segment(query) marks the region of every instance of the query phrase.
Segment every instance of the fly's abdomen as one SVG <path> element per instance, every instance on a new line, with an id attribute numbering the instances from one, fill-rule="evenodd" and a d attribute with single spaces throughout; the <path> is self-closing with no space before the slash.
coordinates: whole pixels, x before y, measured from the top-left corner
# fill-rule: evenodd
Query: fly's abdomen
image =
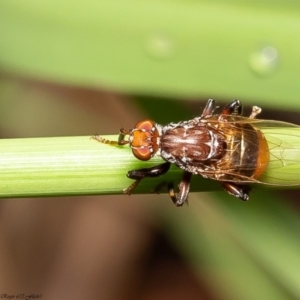
<path id="1" fill-rule="evenodd" d="M 219 179 L 226 180 L 237 180 L 240 178 L 258 179 L 263 173 L 267 167 L 269 160 L 269 151 L 267 141 L 261 132 L 249 124 L 236 124 L 227 130 L 226 129 L 227 143 L 227 151 L 226 155 L 218 164 L 218 169 L 224 172 Z"/>

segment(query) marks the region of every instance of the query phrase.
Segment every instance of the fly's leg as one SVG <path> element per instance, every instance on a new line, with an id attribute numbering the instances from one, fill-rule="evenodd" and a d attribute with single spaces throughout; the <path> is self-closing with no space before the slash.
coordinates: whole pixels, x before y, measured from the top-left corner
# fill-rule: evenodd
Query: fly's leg
<path id="1" fill-rule="evenodd" d="M 226 117 L 225 119 L 224 116 L 235 115 L 241 115 L 242 113 L 242 105 L 240 101 L 236 99 L 230 103 L 225 106 L 221 112 L 220 116 L 219 117 L 219 121 L 226 121 Z M 198 117 L 194 118 L 197 124 L 201 119 L 211 117 L 215 109 L 215 102 L 213 99 L 209 99 L 206 105 L 200 118 Z M 254 109 L 253 107 L 252 114 L 253 114 Z"/>
<path id="2" fill-rule="evenodd" d="M 130 134 L 130 131 L 123 128 L 121 128 L 120 131 L 118 141 L 118 145 L 124 145 L 129 143 L 130 142 L 125 140 L 125 136 Z"/>
<path id="3" fill-rule="evenodd" d="M 225 106 L 221 112 L 219 118 L 217 119 L 221 122 L 227 122 L 228 118 L 227 117 L 231 115 L 241 115 L 242 113 L 242 105 L 240 101 L 236 99 L 230 103 Z"/>
<path id="4" fill-rule="evenodd" d="M 196 124 L 200 123 L 203 118 L 208 118 L 212 116 L 215 109 L 215 100 L 210 98 L 207 102 L 205 108 L 204 108 L 202 113 L 200 117 L 198 116 L 193 119 L 193 123 Z"/>
<path id="5" fill-rule="evenodd" d="M 203 118 L 208 117 L 212 115 L 215 109 L 215 100 L 213 99 L 208 99 L 208 100 L 204 109 L 200 118 Z"/>
<path id="6" fill-rule="evenodd" d="M 118 141 L 113 141 L 105 139 L 98 135 L 94 135 L 90 138 L 93 139 L 101 143 L 107 144 L 109 145 L 116 146 L 118 145 Z"/>
<path id="7" fill-rule="evenodd" d="M 221 112 L 221 115 L 241 115 L 242 113 L 242 105 L 240 101 L 236 99 L 230 103 L 225 106 Z"/>
<path id="8" fill-rule="evenodd" d="M 221 113 L 220 119 L 222 120 L 222 115 L 241 115 L 242 113 L 242 105 L 240 101 L 236 99 L 237 100 L 234 100 L 230 103 L 225 106 Z M 252 109 L 252 111 L 249 117 L 249 118 L 254 119 L 257 115 L 261 113 L 261 108 L 257 106 L 253 106 Z"/>
<path id="9" fill-rule="evenodd" d="M 125 136 L 131 133 L 130 132 L 130 131 L 123 128 L 121 128 L 120 131 L 118 139 L 118 141 L 113 141 L 105 139 L 98 135 L 93 135 L 91 138 L 101 143 L 102 143 L 114 146 L 121 146 L 129 143 L 129 141 L 125 140 Z"/>
<path id="10" fill-rule="evenodd" d="M 136 180 L 130 185 L 130 186 L 124 189 L 123 190 L 124 193 L 130 195 L 132 192 L 138 185 L 143 178 L 149 178 L 158 177 L 168 172 L 171 164 L 172 163 L 166 162 L 150 168 L 143 168 L 135 170 L 128 171 L 127 176 L 128 178 Z"/>
<path id="11" fill-rule="evenodd" d="M 169 183 L 168 188 L 169 194 L 171 199 L 176 206 L 182 206 L 187 200 L 189 192 L 190 187 L 190 183 L 192 175 L 192 173 L 188 172 L 184 172 L 182 179 L 179 185 L 179 192 L 176 194 L 174 190 L 174 185 L 173 183 Z"/>
<path id="12" fill-rule="evenodd" d="M 254 119 L 257 115 L 261 113 L 262 109 L 261 108 L 257 106 L 253 106 L 252 109 L 252 111 L 249 117 L 249 118 Z"/>
<path id="13" fill-rule="evenodd" d="M 249 200 L 249 193 L 251 190 L 250 186 L 246 185 L 238 185 L 231 182 L 221 182 L 221 184 L 223 187 L 229 194 L 234 196 L 240 199 L 241 200 L 245 201 Z"/>

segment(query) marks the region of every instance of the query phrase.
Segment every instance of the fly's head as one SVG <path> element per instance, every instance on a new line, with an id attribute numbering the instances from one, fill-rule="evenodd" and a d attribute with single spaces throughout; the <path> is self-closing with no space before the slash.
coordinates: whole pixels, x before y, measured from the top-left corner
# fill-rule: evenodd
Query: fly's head
<path id="1" fill-rule="evenodd" d="M 133 129 L 129 131 L 122 129 L 119 138 L 119 145 L 129 144 L 135 157 L 143 161 L 147 161 L 157 153 L 159 149 L 160 135 L 160 126 L 153 121 L 148 119 L 146 119 L 137 123 Z M 128 141 L 124 139 L 127 134 L 129 136 Z"/>

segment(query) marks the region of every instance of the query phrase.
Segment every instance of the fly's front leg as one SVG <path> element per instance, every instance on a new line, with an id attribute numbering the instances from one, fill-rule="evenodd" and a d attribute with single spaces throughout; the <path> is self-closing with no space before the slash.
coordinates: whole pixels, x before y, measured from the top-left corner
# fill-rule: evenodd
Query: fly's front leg
<path id="1" fill-rule="evenodd" d="M 125 136 L 130 134 L 130 130 L 127 130 L 123 128 L 121 128 L 120 131 L 118 141 L 118 145 L 124 145 L 129 143 L 126 139 L 125 141 Z"/>
<path id="2" fill-rule="evenodd" d="M 249 200 L 249 193 L 251 190 L 250 186 L 246 185 L 238 185 L 231 182 L 221 182 L 221 184 L 223 187 L 229 194 L 234 196 L 240 199 L 241 200 L 245 201 Z"/>
<path id="3" fill-rule="evenodd" d="M 113 146 L 121 146 L 129 143 L 129 141 L 125 140 L 125 136 L 130 134 L 130 131 L 123 128 L 121 128 L 119 134 L 118 141 L 113 141 L 105 139 L 98 135 L 93 135 L 91 138 L 101 143 L 107 144 Z"/>
<path id="4" fill-rule="evenodd" d="M 114 146 L 118 146 L 118 141 L 113 141 L 105 139 L 98 135 L 94 135 L 90 138 L 93 139 L 101 143 L 102 143 Z"/>
<path id="5" fill-rule="evenodd" d="M 169 184 L 168 187 L 169 194 L 171 199 L 176 206 L 182 206 L 187 200 L 189 193 L 191 177 L 192 177 L 192 173 L 188 172 L 184 172 L 182 179 L 179 185 L 179 190 L 178 194 L 175 193 L 174 188 L 174 184 L 172 183 Z"/>
<path id="6" fill-rule="evenodd" d="M 168 162 L 166 162 L 150 168 L 143 168 L 135 170 L 132 170 L 127 173 L 127 177 L 135 180 L 131 185 L 123 190 L 124 193 L 130 195 L 132 192 L 138 185 L 143 178 L 158 177 L 168 172 L 171 164 Z"/>

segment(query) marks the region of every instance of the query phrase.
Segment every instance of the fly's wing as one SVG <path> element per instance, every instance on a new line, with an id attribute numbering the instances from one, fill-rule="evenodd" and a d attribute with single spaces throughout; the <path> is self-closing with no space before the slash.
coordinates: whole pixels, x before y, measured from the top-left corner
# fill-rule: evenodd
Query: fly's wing
<path id="1" fill-rule="evenodd" d="M 254 182 L 271 185 L 282 186 L 293 186 L 300 185 L 300 126 L 293 124 L 279 121 L 252 119 L 239 116 L 227 116 L 225 119 L 229 127 L 236 126 L 247 123 L 251 125 L 256 129 L 262 132 L 268 143 L 270 160 L 266 171 L 257 179 L 245 176 L 241 176 L 235 179 L 230 180 L 228 181 L 242 182 L 240 183 Z M 223 170 L 227 175 L 228 177 L 236 175 L 233 170 Z M 213 116 L 213 119 L 209 121 L 212 126 L 217 125 L 217 116 Z M 247 165 L 238 167 L 248 170 L 256 166 L 252 166 Z M 226 129 L 227 126 L 223 126 L 222 130 Z"/>
<path id="2" fill-rule="evenodd" d="M 264 183 L 281 186 L 296 185 L 300 185 L 300 126 L 285 126 L 287 123 L 280 124 L 276 123 L 276 125 L 282 125 L 284 126 L 272 127 L 272 124 L 266 124 L 262 127 L 259 127 L 261 131 L 264 135 L 268 143 L 270 155 L 270 160 L 267 169 L 259 180 Z"/>

